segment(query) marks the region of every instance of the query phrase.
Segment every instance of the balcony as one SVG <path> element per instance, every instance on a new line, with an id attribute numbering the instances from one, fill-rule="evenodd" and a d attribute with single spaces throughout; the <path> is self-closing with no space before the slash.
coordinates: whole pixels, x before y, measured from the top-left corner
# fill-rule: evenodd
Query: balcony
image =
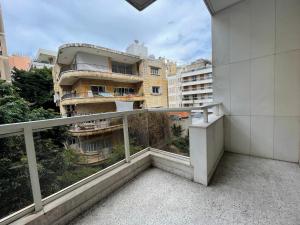
<path id="1" fill-rule="evenodd" d="M 212 87 L 202 87 L 200 88 L 196 88 L 182 89 L 182 95 L 188 95 L 197 94 L 212 93 L 213 91 Z"/>
<path id="2" fill-rule="evenodd" d="M 197 85 L 204 84 L 208 84 L 213 82 L 212 76 L 208 76 L 210 77 L 205 77 L 197 79 L 191 80 L 193 79 L 184 79 L 182 80 L 182 84 L 183 88 L 185 86 Z"/>
<path id="3" fill-rule="evenodd" d="M 107 66 L 96 64 L 80 63 L 75 64 L 62 66 L 59 74 L 58 81 L 60 85 L 72 85 L 79 79 L 85 78 L 86 79 L 96 79 L 109 80 L 119 82 L 138 83 L 143 81 L 142 77 L 141 77 L 137 74 L 128 73 L 131 71 L 125 71 L 127 70 L 121 71 L 119 70 L 115 72 L 111 71 L 113 70 Z"/>
<path id="4" fill-rule="evenodd" d="M 111 132 L 118 130 L 122 130 L 123 128 L 123 124 L 114 123 L 110 120 L 106 119 L 108 120 L 87 121 L 89 122 L 80 123 L 76 123 L 70 130 L 72 136 L 81 137 L 85 136 L 96 135 L 104 133 Z"/>
<path id="5" fill-rule="evenodd" d="M 119 101 L 144 101 L 144 99 L 143 95 L 137 94 L 129 94 L 121 96 L 120 94 L 116 93 L 103 92 L 98 94 L 97 94 L 90 92 L 83 92 L 79 93 L 75 93 L 77 94 L 72 93 L 66 94 L 61 97 L 61 101 L 62 105 L 84 104 L 95 103 L 105 103 Z"/>
<path id="6" fill-rule="evenodd" d="M 117 224 L 121 222 L 125 224 L 199 224 L 252 224 L 258 222 L 262 224 L 297 224 L 300 199 L 298 192 L 300 183 L 299 167 L 295 164 L 228 153 L 224 154 L 223 121 L 220 104 L 216 103 L 197 108 L 149 109 L 124 112 L 106 113 L 4 125 L 0 126 L 1 139 L 10 139 L 23 134 L 24 138 L 12 139 L 25 142 L 20 147 L 24 146 L 25 170 L 29 170 L 29 175 L 22 178 L 28 179 L 27 184 L 32 195 L 24 205 L 18 204 L 19 208 L 11 208 L 8 215 L 0 220 L 1 224 L 66 224 L 71 221 L 73 225 L 86 224 Z M 52 183 L 43 179 L 42 169 L 40 166 L 43 154 L 36 152 L 42 149 L 47 152 L 49 140 L 41 141 L 49 135 L 70 126 L 87 123 L 88 126 L 91 121 L 106 121 L 112 118 L 118 118 L 122 120 L 123 141 L 121 147 L 119 143 L 114 144 L 113 151 L 99 161 L 90 168 L 78 162 L 71 174 L 80 168 L 91 171 L 72 183 L 60 184 L 58 191 L 47 189 Z M 174 121 L 169 115 L 175 112 L 188 112 L 189 116 L 193 110 L 203 110 L 202 116 L 197 122 L 188 116 L 183 119 Z M 207 115 L 209 108 L 214 108 L 214 114 Z M 123 157 L 116 157 L 115 152 L 121 151 Z M 29 189 L 24 185 L 21 192 Z M 15 200 L 11 198 L 7 206 Z M 65 144 L 67 153 L 70 148 Z M 110 124 L 103 124 L 107 128 Z M 87 212 L 78 217 L 82 212 Z M 210 187 L 204 187 L 210 183 Z"/>

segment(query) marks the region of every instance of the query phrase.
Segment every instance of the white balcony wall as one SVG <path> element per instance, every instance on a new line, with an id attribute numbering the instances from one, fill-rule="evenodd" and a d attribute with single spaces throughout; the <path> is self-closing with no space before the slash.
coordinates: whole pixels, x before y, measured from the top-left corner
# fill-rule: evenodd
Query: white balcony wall
<path id="1" fill-rule="evenodd" d="M 299 162 L 300 142 L 300 27 L 300 0 L 244 0 L 237 4 L 219 12 L 212 17 L 213 65 L 213 78 L 214 100 L 223 102 L 226 116 L 225 121 L 225 148 L 229 151 L 263 157 L 295 162 Z"/>

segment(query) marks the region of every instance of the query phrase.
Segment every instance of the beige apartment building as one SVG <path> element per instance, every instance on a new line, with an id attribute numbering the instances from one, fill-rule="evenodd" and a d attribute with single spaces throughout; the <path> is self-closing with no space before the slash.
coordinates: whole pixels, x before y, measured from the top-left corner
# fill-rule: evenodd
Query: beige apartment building
<path id="1" fill-rule="evenodd" d="M 169 61 L 163 58 L 156 59 L 152 58 L 142 58 L 139 56 L 102 47 L 86 44 L 67 44 L 60 47 L 58 53 L 57 60 L 53 70 L 54 87 L 56 94 L 55 98 L 60 108 L 62 116 L 69 116 L 77 114 L 83 114 L 116 111 L 116 101 L 120 101 L 133 102 L 133 108 L 166 107 L 168 103 L 167 76 L 168 72 L 173 68 L 174 64 L 169 63 Z"/>
<path id="2" fill-rule="evenodd" d="M 113 112 L 118 111 L 117 105 L 127 104 L 127 107 L 136 109 L 156 107 L 167 107 L 168 103 L 167 76 L 169 72 L 173 70 L 176 65 L 163 58 L 147 57 L 147 49 L 136 41 L 128 48 L 126 53 L 98 46 L 87 44 L 68 44 L 64 45 L 59 48 L 56 62 L 53 69 L 53 75 L 55 94 L 55 100 L 59 107 L 62 116 L 70 116 L 81 115 L 105 112 Z M 122 121 L 117 120 L 109 120 L 91 121 L 90 123 L 76 124 L 70 130 L 74 138 L 72 142 L 74 148 L 76 149 L 86 157 L 86 163 L 91 164 L 100 163 L 108 156 L 112 149 L 112 145 L 106 143 L 122 143 Z M 133 48 L 135 55 L 129 53 Z"/>
<path id="3" fill-rule="evenodd" d="M 2 17 L 2 13 L 1 4 L 0 7 L 0 79 L 10 82 L 11 80 L 11 76 L 9 67 L 9 63 L 8 59 L 9 59 L 7 51 L 5 36 L 3 19 Z"/>

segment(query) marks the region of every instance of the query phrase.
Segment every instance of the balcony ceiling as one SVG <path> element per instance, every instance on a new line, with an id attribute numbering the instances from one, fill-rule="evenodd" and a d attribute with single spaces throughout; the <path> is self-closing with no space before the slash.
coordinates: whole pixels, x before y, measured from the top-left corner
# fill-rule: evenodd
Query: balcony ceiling
<path id="1" fill-rule="evenodd" d="M 212 15 L 216 14 L 217 12 L 222 10 L 235 4 L 244 0 L 204 0 L 204 1 L 207 6 L 209 10 Z"/>
<path id="2" fill-rule="evenodd" d="M 141 60 L 139 56 L 134 55 L 102 47 L 89 44 L 85 44 L 73 43 L 72 44 L 68 44 L 62 45 L 59 49 L 57 61 L 58 64 L 70 65 L 72 62 L 77 52 L 81 52 L 91 54 L 99 55 L 112 58 L 114 60 L 119 62 L 128 63 L 130 64 L 135 63 Z"/>

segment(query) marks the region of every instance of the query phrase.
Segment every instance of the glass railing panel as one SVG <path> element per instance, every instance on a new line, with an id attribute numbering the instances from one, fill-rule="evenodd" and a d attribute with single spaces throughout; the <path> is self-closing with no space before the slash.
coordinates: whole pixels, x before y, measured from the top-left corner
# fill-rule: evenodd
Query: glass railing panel
<path id="1" fill-rule="evenodd" d="M 140 113 L 136 114 L 130 115 L 128 117 L 128 131 L 129 135 L 130 153 L 132 155 L 148 147 L 149 145 L 148 121 L 148 117 L 147 113 Z"/>
<path id="2" fill-rule="evenodd" d="M 65 126 L 54 127 L 50 129 L 34 132 L 34 138 L 42 197 L 44 198 L 69 186 L 124 159 L 125 158 L 123 128 L 123 122 L 122 118 L 109 119 L 83 122 Z"/>
<path id="3" fill-rule="evenodd" d="M 148 115 L 149 142 L 149 145 L 154 148 L 186 156 L 189 156 L 189 139 L 188 128 L 191 123 L 191 118 L 189 112 L 149 112 Z"/>
<path id="4" fill-rule="evenodd" d="M 24 135 L 15 135 L 17 136 L 4 137 L 0 137 L 0 219 L 9 215 L 29 205 L 33 204 L 33 199 L 31 189 L 29 172 L 24 137 Z"/>

